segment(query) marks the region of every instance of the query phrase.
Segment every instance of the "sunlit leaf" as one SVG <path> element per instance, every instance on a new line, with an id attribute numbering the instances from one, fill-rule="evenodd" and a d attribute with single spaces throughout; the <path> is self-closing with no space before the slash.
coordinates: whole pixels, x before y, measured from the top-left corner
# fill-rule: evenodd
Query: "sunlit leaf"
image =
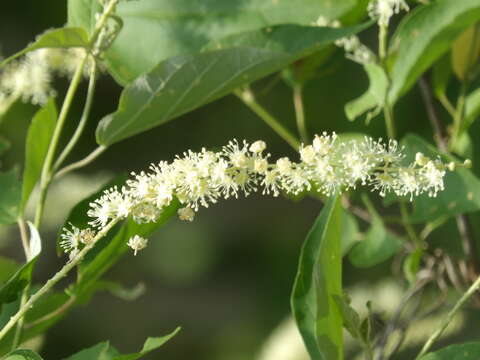
<path id="1" fill-rule="evenodd" d="M 7 63 L 29 52 L 35 50 L 42 48 L 59 48 L 80 47 L 84 47 L 88 46 L 88 35 L 86 31 L 79 27 L 67 27 L 63 28 L 50 30 L 38 36 L 36 40 L 31 44 L 19 52 L 7 58 L 0 63 L 0 67 L 4 66 Z"/>
<path id="2" fill-rule="evenodd" d="M 376 214 L 372 214 L 372 221 L 369 229 L 365 235 L 365 238 L 356 244 L 349 252 L 349 259 L 354 266 L 359 267 L 370 267 L 385 261 L 395 254 L 403 245 L 402 239 L 388 232 L 383 223 L 382 219 Z"/>
<path id="3" fill-rule="evenodd" d="M 284 24 L 311 25 L 320 15 L 333 20 L 356 9 L 363 4 L 355 0 L 336 0 L 334 6 L 331 0 L 220 0 L 197 1 L 182 0 L 139 0 L 119 2 L 116 13 L 123 21 L 123 27 L 118 37 L 106 54 L 107 65 L 111 74 L 124 86 L 142 74 L 151 71 L 159 62 L 176 56 L 199 52 L 205 44 L 231 35 L 275 25 Z M 81 26 L 91 33 L 95 24 L 95 15 L 101 9 L 97 0 L 68 0 L 68 25 L 73 26 Z"/>
<path id="4" fill-rule="evenodd" d="M 13 351 L 6 355 L 5 360 L 42 360 L 42 359 L 38 354 L 31 350 L 25 349 L 18 349 Z"/>
<path id="5" fill-rule="evenodd" d="M 389 74 L 392 84 L 389 90 L 389 102 L 393 103 L 411 87 L 422 73 L 450 48 L 455 39 L 467 28 L 480 19 L 480 2 L 476 0 L 439 0 L 430 2 L 426 5 L 420 5 L 407 15 L 397 29 L 390 43 L 389 60 L 391 67 Z"/>
<path id="6" fill-rule="evenodd" d="M 386 95 L 388 87 L 388 79 L 382 67 L 375 63 L 365 64 L 364 68 L 368 76 L 369 82 L 369 88 L 363 95 L 356 99 L 349 102 L 345 105 L 345 112 L 348 119 L 352 121 L 367 112 L 366 118 L 367 122 L 379 113 L 386 100 Z"/>
<path id="7" fill-rule="evenodd" d="M 367 25 L 339 29 L 285 25 L 232 36 L 211 44 L 208 46 L 218 49 L 199 54 L 174 57 L 162 62 L 149 73 L 140 77 L 133 83 L 127 86 L 122 93 L 117 111 L 101 120 L 96 133 L 98 143 L 104 145 L 111 144 L 161 124 L 230 93 L 237 88 L 281 69 L 298 59 L 313 52 L 337 39 L 359 31 Z"/>
<path id="8" fill-rule="evenodd" d="M 16 222 L 19 212 L 19 207 L 21 199 L 21 184 L 17 177 L 17 171 L 13 169 L 9 171 L 4 173 L 0 173 L 0 224 L 11 224 Z"/>
<path id="9" fill-rule="evenodd" d="M 34 187 L 40 178 L 43 164 L 48 150 L 55 127 L 57 116 L 57 112 L 54 100 L 50 99 L 45 106 L 36 113 L 29 128 L 26 139 L 25 162 L 23 177 L 21 211 L 25 208 L 30 195 Z"/>
<path id="10" fill-rule="evenodd" d="M 449 346 L 437 351 L 427 354 L 418 360 L 478 360 L 480 357 L 480 342 L 472 342 L 471 343 L 467 343 Z"/>
<path id="11" fill-rule="evenodd" d="M 470 70 L 480 56 L 480 25 L 473 25 L 464 31 L 456 40 L 453 44 L 451 54 L 453 70 L 459 79 L 463 81 Z"/>
<path id="12" fill-rule="evenodd" d="M 338 360 L 343 359 L 342 314 L 334 297 L 342 297 L 341 272 L 341 209 L 338 196 L 332 196 L 325 204 L 320 214 L 307 237 L 301 251 L 298 270 L 292 293 L 291 302 L 292 311 L 307 349 L 312 359 L 321 360 Z"/>
<path id="13" fill-rule="evenodd" d="M 181 330 L 178 328 L 171 333 L 162 337 L 151 337 L 146 340 L 141 351 L 137 353 L 122 355 L 107 341 L 98 344 L 90 348 L 81 351 L 63 360 L 134 360 L 139 359 L 146 355 L 152 351 L 157 349 L 163 345 L 173 337 Z"/>

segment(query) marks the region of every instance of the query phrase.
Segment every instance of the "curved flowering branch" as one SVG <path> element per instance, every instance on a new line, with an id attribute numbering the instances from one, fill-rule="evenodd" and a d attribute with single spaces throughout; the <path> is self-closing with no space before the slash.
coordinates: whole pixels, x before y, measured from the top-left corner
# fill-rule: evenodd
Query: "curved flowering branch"
<path id="1" fill-rule="evenodd" d="M 314 190 L 326 196 L 363 186 L 369 187 L 383 196 L 390 192 L 400 196 L 414 197 L 426 193 L 431 197 L 444 189 L 443 179 L 446 171 L 454 169 L 455 163 L 445 164 L 438 159 L 431 159 L 418 152 L 413 163 L 405 164 L 403 151 L 393 139 L 387 143 L 367 137 L 361 140 L 340 141 L 335 133 L 330 135 L 325 133 L 315 137 L 311 145 L 301 145 L 299 149 L 300 162 L 295 162 L 284 156 L 272 163 L 264 141 L 257 141 L 252 144 L 232 140 L 218 152 L 209 151 L 203 148 L 200 152 L 187 151 L 169 163 L 164 161 L 151 165 L 149 172 L 132 173 L 132 178 L 121 188 L 114 187 L 105 191 L 102 196 L 90 204 L 88 214 L 92 219 L 88 225 L 100 230 L 113 219 L 121 219 L 131 216 L 138 223 L 154 222 L 175 197 L 183 206 L 178 212 L 179 219 L 191 221 L 200 207 L 206 207 L 220 200 L 258 192 L 264 195 L 297 194 Z M 64 229 L 62 247 L 73 256 L 91 239 L 93 230 Z M 147 245 L 146 239 L 138 237 L 129 240 L 128 244 L 136 253 Z"/>
<path id="2" fill-rule="evenodd" d="M 207 207 L 220 199 L 260 192 L 265 195 L 296 194 L 306 191 L 316 191 L 328 196 L 361 186 L 368 186 L 382 196 L 389 192 L 412 198 L 423 193 L 434 196 L 444 188 L 443 178 L 447 170 L 454 170 L 456 163 L 443 164 L 439 159 L 431 159 L 418 152 L 413 163 L 403 165 L 404 155 L 396 141 L 391 140 L 387 143 L 367 137 L 360 141 L 355 140 L 340 142 L 336 134 L 316 136 L 311 145 L 301 145 L 299 150 L 300 162 L 294 162 L 284 156 L 273 163 L 269 161 L 271 155 L 265 152 L 267 146 L 262 140 L 252 143 L 231 141 L 217 153 L 203 149 L 199 152 L 188 151 L 171 162 L 161 162 L 150 167 L 150 172 L 132 173 L 132 178 L 121 188 L 114 187 L 105 191 L 102 196 L 91 203 L 87 215 L 91 217 L 91 228 L 79 229 L 73 226 L 63 229 L 61 246 L 70 256 L 70 261 L 35 293 L 27 301 L 0 331 L 1 340 L 29 308 L 83 259 L 86 254 L 115 224 L 129 216 L 139 223 L 154 222 L 175 197 L 185 206 L 178 210 L 179 219 L 192 221 L 200 206 Z M 136 235 L 126 242 L 136 253 L 146 247 L 148 240 Z"/>

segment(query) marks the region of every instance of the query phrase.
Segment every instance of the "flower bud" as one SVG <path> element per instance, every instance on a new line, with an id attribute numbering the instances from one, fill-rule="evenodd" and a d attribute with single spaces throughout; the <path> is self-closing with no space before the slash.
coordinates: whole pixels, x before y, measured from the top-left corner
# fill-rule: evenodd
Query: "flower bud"
<path id="1" fill-rule="evenodd" d="M 189 207 L 186 207 L 179 209 L 177 212 L 178 215 L 180 220 L 185 221 L 190 221 L 190 222 L 194 220 L 195 214 L 194 210 Z"/>
<path id="2" fill-rule="evenodd" d="M 255 141 L 250 147 L 249 150 L 253 153 L 260 153 L 266 149 L 266 144 L 264 141 L 258 140 L 259 141 Z"/>

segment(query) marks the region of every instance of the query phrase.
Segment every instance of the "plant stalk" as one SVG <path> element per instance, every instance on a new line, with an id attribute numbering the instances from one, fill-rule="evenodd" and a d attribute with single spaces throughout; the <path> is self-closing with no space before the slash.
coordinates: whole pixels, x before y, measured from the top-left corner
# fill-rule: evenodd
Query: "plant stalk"
<path id="1" fill-rule="evenodd" d="M 76 129 L 69 142 L 64 149 L 57 159 L 53 168 L 55 172 L 61 165 L 77 143 L 82 134 L 84 130 L 90 114 L 92 106 L 94 96 L 95 92 L 97 72 L 97 66 L 96 61 L 93 61 L 92 67 L 89 76 L 89 81 L 86 99 L 84 107 L 81 118 Z"/>
<path id="2" fill-rule="evenodd" d="M 41 172 L 40 185 L 40 193 L 36 208 L 34 223 L 35 227 L 38 229 L 40 225 L 43 213 L 47 193 L 52 177 L 52 166 L 54 157 L 63 127 L 76 92 L 83 76 L 83 69 L 89 55 L 86 55 L 77 67 L 69 87 L 60 112 L 45 159 Z"/>
<path id="3" fill-rule="evenodd" d="M 308 132 L 306 127 L 305 116 L 305 111 L 303 101 L 303 85 L 297 84 L 293 86 L 293 99 L 296 118 L 296 122 L 298 131 L 300 135 L 301 140 L 305 143 L 307 143 L 309 139 Z"/>
<path id="4" fill-rule="evenodd" d="M 246 89 L 242 91 L 235 91 L 235 95 L 248 107 L 255 113 L 295 150 L 298 150 L 300 143 L 279 121 L 262 106 L 256 101 L 253 94 L 249 89 Z"/>
<path id="5" fill-rule="evenodd" d="M 480 287 L 480 275 L 466 292 L 462 296 L 457 302 L 440 324 L 438 328 L 429 338 L 425 344 L 420 352 L 415 359 L 417 360 L 427 353 L 433 344 L 441 335 L 451 322 L 464 303 L 468 301 L 472 296 Z"/>
<path id="6" fill-rule="evenodd" d="M 91 244 L 86 245 L 79 253 L 51 278 L 34 294 L 21 306 L 15 315 L 14 314 L 0 332 L 0 342 L 9 331 L 25 314 L 28 310 L 32 308 L 36 301 L 44 295 L 57 283 L 68 274 L 68 272 L 74 268 L 94 246 L 97 242 L 99 240 L 105 236 L 111 228 L 119 222 L 120 218 L 114 218 L 99 232 L 98 232 Z"/>
<path id="7" fill-rule="evenodd" d="M 467 214 L 461 214 L 456 216 L 456 221 L 462 244 L 463 249 L 468 260 L 469 274 L 472 281 L 480 274 L 480 262 L 478 258 L 478 250 L 469 217 Z M 442 126 L 437 113 L 430 85 L 424 76 L 420 80 L 420 88 L 423 100 L 427 109 L 427 114 L 434 132 L 434 139 L 438 148 L 444 153 L 448 155 L 448 145 L 446 139 L 443 134 Z"/>
<path id="8" fill-rule="evenodd" d="M 402 220 L 402 224 L 406 231 L 410 239 L 414 244 L 416 248 L 420 248 L 421 249 L 425 248 L 425 245 L 421 238 L 418 236 L 415 230 L 411 224 L 409 218 L 409 213 L 407 207 L 407 206 L 404 202 L 400 202 L 400 211 Z"/>
<path id="9" fill-rule="evenodd" d="M 58 171 L 55 175 L 55 179 L 59 178 L 72 171 L 87 165 L 93 161 L 107 149 L 107 147 L 102 145 L 101 145 L 97 147 L 97 148 L 84 158 L 78 161 L 68 165 Z"/>

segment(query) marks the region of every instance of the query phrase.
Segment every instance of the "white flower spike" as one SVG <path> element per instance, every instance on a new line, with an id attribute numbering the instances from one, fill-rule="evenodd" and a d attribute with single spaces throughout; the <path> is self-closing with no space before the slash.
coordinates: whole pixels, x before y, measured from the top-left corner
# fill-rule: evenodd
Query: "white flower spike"
<path id="1" fill-rule="evenodd" d="M 193 221 L 196 212 L 201 206 L 206 207 L 222 199 L 259 192 L 265 195 L 298 194 L 307 191 L 316 191 L 328 196 L 362 186 L 368 186 L 382 196 L 390 192 L 400 196 L 414 197 L 425 193 L 432 197 L 444 189 L 444 177 L 447 171 L 456 167 L 418 153 L 412 164 L 405 164 L 403 150 L 394 139 L 387 142 L 366 137 L 362 140 L 351 140 L 342 142 L 336 134 L 323 133 L 314 137 L 312 145 L 302 144 L 299 149 L 300 162 L 291 161 L 286 156 L 270 163 L 270 154 L 265 153 L 266 145 L 262 140 L 252 143 L 231 141 L 217 153 L 203 149 L 199 152 L 188 151 L 177 157 L 170 163 L 164 161 L 150 167 L 150 172 L 132 173 L 133 178 L 127 181 L 126 186 L 119 189 L 115 187 L 105 191 L 102 196 L 91 203 L 87 214 L 94 219 L 89 223 L 99 231 L 113 220 L 123 219 L 130 216 L 138 223 L 154 222 L 161 216 L 162 212 L 175 198 L 182 206 L 177 213 L 181 220 Z M 80 247 L 93 241 L 95 232 L 90 229 L 81 230 L 72 226 L 72 230 L 64 229 L 61 246 L 67 252 L 76 254 Z M 137 235 L 128 240 L 128 244 L 136 253 L 147 245 L 147 240 Z"/>

